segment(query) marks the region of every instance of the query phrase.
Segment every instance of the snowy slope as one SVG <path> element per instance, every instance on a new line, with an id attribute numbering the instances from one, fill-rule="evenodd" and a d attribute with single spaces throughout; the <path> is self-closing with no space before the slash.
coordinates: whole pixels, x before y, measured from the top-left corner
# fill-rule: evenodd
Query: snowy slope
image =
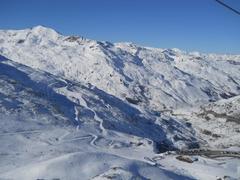
<path id="1" fill-rule="evenodd" d="M 96 178 L 102 174 L 113 171 L 121 176 L 156 179 L 159 176 L 168 179 L 173 177 L 177 178 L 184 177 L 169 171 L 155 167 L 144 158 L 154 155 L 156 151 L 167 150 L 166 148 L 179 148 L 190 145 L 196 141 L 193 129 L 186 127 L 184 122 L 171 119 L 161 119 L 156 117 L 149 112 L 143 113 L 139 110 L 115 97 L 108 94 L 92 86 L 87 87 L 78 83 L 62 79 L 45 72 L 38 71 L 11 61 L 1 56 L 0 63 L 0 136 L 0 154 L 1 158 L 0 165 L 0 178 L 10 178 L 31 179 L 44 178 L 77 179 L 80 173 L 83 179 Z M 149 167 L 155 173 L 151 174 L 145 172 Z M 167 129 L 172 129 L 173 131 L 167 133 Z M 172 139 L 175 136 L 179 136 L 177 140 Z"/>
<path id="2" fill-rule="evenodd" d="M 176 110 L 173 114 L 173 118 L 177 118 L 184 119 L 191 123 L 193 127 L 196 131 L 199 137 L 205 141 L 206 145 L 215 148 L 223 148 L 235 146 L 239 147 L 240 141 L 240 96 L 236 96 L 231 98 L 218 101 L 194 107 L 190 109 L 180 109 Z"/>
<path id="3" fill-rule="evenodd" d="M 79 175 L 83 179 L 151 179 L 155 180 L 162 179 L 215 179 L 215 177 L 228 177 L 237 178 L 240 174 L 239 161 L 229 159 L 211 160 L 204 158 L 190 165 L 177 160 L 175 155 L 156 154 L 157 150 L 167 150 L 171 145 L 180 148 L 193 143 L 198 140 L 193 129 L 186 125 L 183 121 L 162 115 L 157 117 L 149 112 L 142 112 L 131 105 L 90 85 L 89 87 L 82 84 L 57 77 L 48 73 L 32 69 L 9 60 L 1 56 L 0 61 L 0 136 L 0 179 L 79 179 Z M 212 170 L 207 174 L 201 173 L 207 168 Z"/>

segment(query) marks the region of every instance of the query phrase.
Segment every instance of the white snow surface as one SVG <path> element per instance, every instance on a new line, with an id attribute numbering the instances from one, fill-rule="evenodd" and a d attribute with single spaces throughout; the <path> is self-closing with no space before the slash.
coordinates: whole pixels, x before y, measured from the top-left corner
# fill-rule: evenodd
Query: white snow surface
<path id="1" fill-rule="evenodd" d="M 197 157 L 198 161 L 191 164 L 177 160 L 175 154 L 159 153 L 170 150 L 194 148 L 200 147 L 238 149 L 240 145 L 240 55 L 229 55 L 207 54 L 196 52 L 187 52 L 177 49 L 163 49 L 139 46 L 132 43 L 115 43 L 95 41 L 76 36 L 64 36 L 52 29 L 41 26 L 37 26 L 30 29 L 20 30 L 0 30 L 0 179 L 132 179 L 214 179 L 221 178 L 240 179 L 240 159 L 232 158 L 211 159 L 204 157 Z"/>

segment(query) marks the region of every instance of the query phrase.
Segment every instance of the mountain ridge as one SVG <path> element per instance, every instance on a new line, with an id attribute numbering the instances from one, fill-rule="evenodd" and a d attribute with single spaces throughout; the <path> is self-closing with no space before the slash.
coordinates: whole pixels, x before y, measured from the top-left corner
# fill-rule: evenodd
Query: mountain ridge
<path id="1" fill-rule="evenodd" d="M 123 99 L 129 98 L 136 102 L 143 101 L 157 110 L 161 110 L 165 107 L 169 108 L 176 107 L 188 104 L 194 104 L 199 101 L 206 101 L 221 99 L 221 96 L 232 96 L 229 94 L 239 94 L 239 89 L 240 80 L 237 75 L 240 60 L 240 56 L 216 55 L 211 54 L 207 55 L 196 53 L 188 53 L 174 49 L 147 48 L 130 43 L 114 43 L 96 41 L 73 36 L 66 36 L 60 35 L 54 30 L 40 26 L 34 28 L 21 31 L 5 31 L 0 33 L 0 53 L 8 58 L 20 63 L 26 64 L 34 68 L 45 70 L 54 74 L 63 76 L 69 79 L 92 84 L 109 93 Z M 207 79 L 212 76 L 216 76 L 223 85 L 220 85 L 217 79 Z M 158 99 L 162 99 L 162 101 L 154 101 L 153 98 Z M 191 91 L 197 92 L 193 95 Z M 205 70 L 200 67 L 206 67 Z M 223 68 L 228 66 L 229 69 Z M 41 34 L 35 34 L 37 32 Z M 223 86 L 226 86 L 224 90 Z M 144 101 L 148 99 L 148 102 Z"/>
<path id="2" fill-rule="evenodd" d="M 125 44 L 134 45 L 140 47 L 148 48 L 153 49 L 171 50 L 179 51 L 177 52 L 182 52 L 190 54 L 197 54 L 208 55 L 231 56 L 235 56 L 239 57 L 240 55 L 240 54 L 236 53 L 219 53 L 209 52 L 209 53 L 198 51 L 185 51 L 176 47 L 170 48 L 163 48 L 151 46 L 139 45 L 139 44 L 134 42 L 128 41 L 113 42 L 106 40 L 104 41 L 98 40 L 95 41 L 98 42 L 105 42 L 113 44 Z M 96 40 L 91 39 L 93 38 L 87 38 L 78 34 L 74 34 L 66 35 L 58 31 L 57 31 L 53 28 L 43 25 L 36 25 L 31 27 L 23 29 L 19 28 L 15 29 L 0 29 L 0 31 L 13 31 L 11 32 L 18 31 L 30 31 L 36 29 L 34 30 L 38 29 L 47 32 L 51 31 L 63 36 L 70 36 L 68 37 L 74 36 L 89 40 L 94 41 Z"/>

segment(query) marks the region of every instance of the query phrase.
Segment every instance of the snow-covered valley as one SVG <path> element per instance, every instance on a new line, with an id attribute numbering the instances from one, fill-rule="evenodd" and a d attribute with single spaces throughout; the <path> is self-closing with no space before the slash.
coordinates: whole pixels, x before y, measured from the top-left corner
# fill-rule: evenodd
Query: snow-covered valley
<path id="1" fill-rule="evenodd" d="M 216 159 L 198 156 L 190 157 L 198 160 L 190 163 L 177 160 L 175 151 L 199 148 L 207 148 L 234 151 L 239 150 L 240 144 L 240 55 L 229 55 L 203 54 L 195 52 L 186 52 L 175 49 L 163 49 L 138 46 L 132 43 L 115 43 L 94 41 L 75 36 L 64 36 L 49 28 L 38 26 L 31 29 L 19 30 L 0 30 L 0 145 L 0 179 L 154 179 L 207 179 L 228 178 L 236 179 L 240 178 L 240 162 L 238 158 L 228 158 L 224 157 Z"/>

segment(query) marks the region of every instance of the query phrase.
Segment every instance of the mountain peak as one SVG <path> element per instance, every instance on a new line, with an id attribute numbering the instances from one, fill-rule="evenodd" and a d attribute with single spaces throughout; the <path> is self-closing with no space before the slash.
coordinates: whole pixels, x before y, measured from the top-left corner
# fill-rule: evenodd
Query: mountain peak
<path id="1" fill-rule="evenodd" d="M 30 29 L 33 31 L 43 32 L 44 31 L 53 31 L 57 32 L 53 29 L 42 25 L 38 25 L 33 27 Z"/>
<path id="2" fill-rule="evenodd" d="M 52 28 L 40 25 L 38 25 L 31 28 L 32 33 L 33 32 L 41 34 L 42 33 L 48 33 L 57 34 L 61 34 Z"/>
<path id="3" fill-rule="evenodd" d="M 38 25 L 33 27 L 32 27 L 30 31 L 31 31 L 31 33 L 37 36 L 39 36 L 43 38 L 44 37 L 46 37 L 48 39 L 56 39 L 58 38 L 60 34 L 58 32 L 51 28 L 40 25 Z"/>

